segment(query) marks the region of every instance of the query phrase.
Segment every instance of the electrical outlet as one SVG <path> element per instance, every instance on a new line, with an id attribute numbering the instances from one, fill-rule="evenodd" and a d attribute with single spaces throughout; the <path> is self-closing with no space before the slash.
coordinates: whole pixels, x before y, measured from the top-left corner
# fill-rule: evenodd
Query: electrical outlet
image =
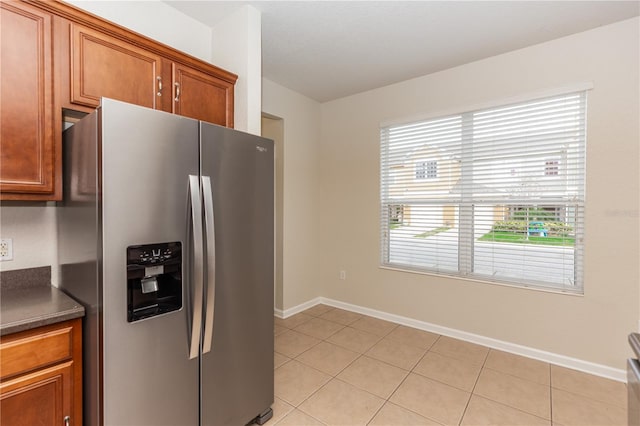
<path id="1" fill-rule="evenodd" d="M 346 280 L 346 271 L 344 270 L 340 270 L 339 274 L 340 280 Z"/>
<path id="2" fill-rule="evenodd" d="M 13 258 L 13 252 L 12 239 L 1 239 L 0 242 L 0 261 L 5 261 L 12 260 Z"/>

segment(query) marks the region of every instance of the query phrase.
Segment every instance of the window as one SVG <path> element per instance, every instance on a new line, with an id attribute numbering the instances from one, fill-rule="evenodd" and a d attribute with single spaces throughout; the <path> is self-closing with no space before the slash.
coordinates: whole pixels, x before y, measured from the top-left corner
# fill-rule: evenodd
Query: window
<path id="1" fill-rule="evenodd" d="M 437 161 L 431 161 L 422 161 L 416 163 L 416 174 L 415 172 L 416 179 L 437 179 Z"/>
<path id="2" fill-rule="evenodd" d="M 404 205 L 389 205 L 389 216 L 390 224 L 391 228 L 400 226 L 404 224 Z"/>
<path id="3" fill-rule="evenodd" d="M 468 112 L 446 117 L 381 128 L 381 262 L 383 266 L 527 286 L 551 288 L 576 292 L 582 292 L 585 173 L 585 142 L 586 91 Z M 438 161 L 424 160 L 425 151 L 438 157 Z"/>
<path id="4" fill-rule="evenodd" d="M 545 162 L 545 171 L 544 175 L 547 176 L 558 176 L 559 172 L 559 162 L 556 160 L 549 160 Z"/>

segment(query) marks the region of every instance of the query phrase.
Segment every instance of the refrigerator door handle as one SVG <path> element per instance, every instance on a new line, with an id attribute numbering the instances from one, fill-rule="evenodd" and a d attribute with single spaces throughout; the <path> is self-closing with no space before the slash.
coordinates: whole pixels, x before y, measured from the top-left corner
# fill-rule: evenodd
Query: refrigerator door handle
<path id="1" fill-rule="evenodd" d="M 215 300 L 216 281 L 216 264 L 215 241 L 215 227 L 212 188 L 211 180 L 209 176 L 202 176 L 202 184 L 204 199 L 205 225 L 206 235 L 207 259 L 207 283 L 206 311 L 203 344 L 203 353 L 207 353 L 211 350 L 213 333 Z"/>
<path id="2" fill-rule="evenodd" d="M 189 175 L 189 194 L 191 210 L 192 227 L 194 248 L 193 267 L 193 283 L 194 287 L 191 332 L 191 336 L 189 344 L 189 359 L 197 358 L 199 353 L 202 323 L 203 291 L 204 284 L 203 269 L 203 238 L 202 215 L 202 205 L 200 192 L 199 177 L 195 175 Z"/>

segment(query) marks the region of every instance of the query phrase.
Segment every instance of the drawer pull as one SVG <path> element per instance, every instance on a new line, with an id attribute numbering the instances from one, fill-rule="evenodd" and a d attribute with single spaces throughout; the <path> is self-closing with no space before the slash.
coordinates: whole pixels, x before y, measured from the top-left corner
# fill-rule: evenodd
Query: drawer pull
<path id="1" fill-rule="evenodd" d="M 65 416 L 64 419 L 64 426 L 70 426 L 70 416 Z"/>

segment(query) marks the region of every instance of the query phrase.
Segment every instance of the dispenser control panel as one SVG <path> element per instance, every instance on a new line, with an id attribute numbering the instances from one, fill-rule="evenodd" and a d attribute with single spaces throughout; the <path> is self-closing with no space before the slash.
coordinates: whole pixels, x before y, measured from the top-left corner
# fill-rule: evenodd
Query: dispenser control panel
<path id="1" fill-rule="evenodd" d="M 181 242 L 168 242 L 152 244 L 127 246 L 127 308 L 128 322 L 133 322 L 178 310 L 182 308 L 182 247 Z"/>
<path id="2" fill-rule="evenodd" d="M 129 256 L 131 256 L 133 261 L 141 265 L 147 264 L 160 263 L 164 262 L 172 258 L 176 247 L 169 246 L 165 247 L 155 247 L 155 245 L 149 245 L 147 246 L 131 246 L 126 250 L 130 250 Z M 176 244 L 174 243 L 166 243 L 169 244 Z"/>

